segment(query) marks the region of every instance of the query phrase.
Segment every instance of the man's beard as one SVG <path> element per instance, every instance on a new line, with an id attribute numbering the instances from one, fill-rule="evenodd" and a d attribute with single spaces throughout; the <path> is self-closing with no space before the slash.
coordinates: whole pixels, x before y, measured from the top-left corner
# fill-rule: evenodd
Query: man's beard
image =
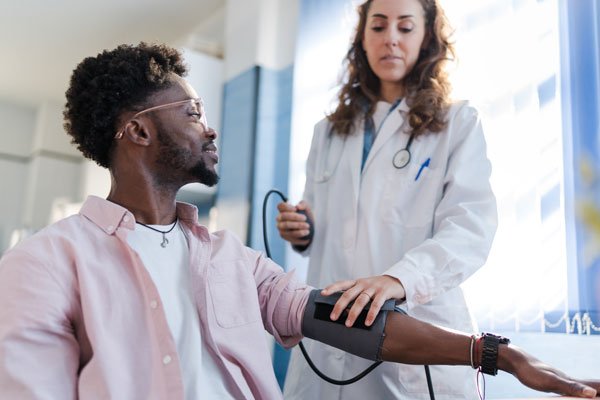
<path id="1" fill-rule="evenodd" d="M 219 177 L 215 171 L 208 168 L 201 156 L 196 163 L 191 169 L 186 167 L 193 160 L 193 156 L 190 150 L 178 146 L 165 132 L 161 122 L 157 124 L 158 130 L 159 152 L 157 164 L 162 167 L 158 178 L 161 183 L 173 183 L 182 172 L 198 180 L 200 183 L 210 187 L 215 185 L 219 182 Z M 206 142 L 201 150 L 205 151 L 205 147 L 210 145 L 212 142 Z"/>

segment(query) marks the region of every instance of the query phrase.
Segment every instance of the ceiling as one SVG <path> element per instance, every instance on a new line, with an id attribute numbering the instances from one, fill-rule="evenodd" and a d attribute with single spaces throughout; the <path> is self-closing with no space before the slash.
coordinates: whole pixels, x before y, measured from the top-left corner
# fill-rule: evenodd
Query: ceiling
<path id="1" fill-rule="evenodd" d="M 95 55 L 106 48 L 113 48 L 122 43 L 163 42 L 178 47 L 183 46 L 222 57 L 224 30 L 225 0 L 73 0 L 0 0 L 0 100 L 23 104 L 35 105 L 47 100 L 62 102 L 71 72 L 84 57 Z"/>

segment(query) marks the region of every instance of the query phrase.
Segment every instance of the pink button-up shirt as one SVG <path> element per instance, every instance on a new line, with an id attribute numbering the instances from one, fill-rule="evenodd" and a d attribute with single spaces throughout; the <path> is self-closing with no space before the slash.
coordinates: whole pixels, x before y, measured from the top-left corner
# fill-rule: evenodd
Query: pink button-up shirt
<path id="1" fill-rule="evenodd" d="M 125 236 L 134 229 L 135 219 L 127 209 L 97 197 L 89 197 L 79 213 L 50 226 L 6 252 L 0 263 L 0 398 L 7 399 L 183 399 L 184 391 L 175 343 L 171 335 L 158 291 L 138 255 L 127 243 Z M 223 231 L 211 234 L 197 222 L 197 209 L 178 202 L 177 215 L 188 237 L 190 256 L 190 278 L 206 346 L 217 355 L 217 363 L 225 378 L 225 384 L 234 397 L 270 399 L 282 398 L 271 364 L 269 347 L 264 334 L 265 329 L 285 346 L 292 346 L 301 339 L 301 319 L 310 289 L 258 252 L 246 247 L 233 234 Z"/>

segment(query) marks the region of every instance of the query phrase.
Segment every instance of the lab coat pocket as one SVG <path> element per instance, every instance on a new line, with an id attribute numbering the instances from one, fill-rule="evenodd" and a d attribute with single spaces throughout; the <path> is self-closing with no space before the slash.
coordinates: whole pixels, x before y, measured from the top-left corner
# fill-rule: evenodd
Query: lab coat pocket
<path id="1" fill-rule="evenodd" d="M 248 268 L 245 260 L 234 260 L 230 261 L 223 261 L 212 263 L 209 270 L 208 279 L 208 284 L 217 323 L 224 328 L 231 328 L 256 322 L 261 320 L 256 284 Z"/>
<path id="2" fill-rule="evenodd" d="M 432 224 L 436 206 L 440 199 L 442 181 L 441 172 L 433 167 L 423 167 L 421 163 L 412 163 L 404 169 L 394 169 L 388 173 L 381 209 L 383 220 L 389 223 L 399 223 L 406 227 L 422 227 Z"/>

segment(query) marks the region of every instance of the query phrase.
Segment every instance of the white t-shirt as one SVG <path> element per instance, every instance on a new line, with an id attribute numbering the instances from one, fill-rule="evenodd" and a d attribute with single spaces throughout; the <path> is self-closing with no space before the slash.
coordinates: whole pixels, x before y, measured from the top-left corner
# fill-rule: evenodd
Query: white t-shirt
<path id="1" fill-rule="evenodd" d="M 163 240 L 163 234 L 136 223 L 135 230 L 127 236 L 128 243 L 139 255 L 150 275 L 160 295 L 169 326 L 176 345 L 182 371 L 186 399 L 232 399 L 212 353 L 208 351 L 202 338 L 198 314 L 190 285 L 189 268 L 190 263 L 187 239 L 178 222 L 173 230 L 165 235 L 168 242 L 165 247 L 160 247 Z M 165 232 L 174 225 L 148 225 L 153 228 Z"/>

